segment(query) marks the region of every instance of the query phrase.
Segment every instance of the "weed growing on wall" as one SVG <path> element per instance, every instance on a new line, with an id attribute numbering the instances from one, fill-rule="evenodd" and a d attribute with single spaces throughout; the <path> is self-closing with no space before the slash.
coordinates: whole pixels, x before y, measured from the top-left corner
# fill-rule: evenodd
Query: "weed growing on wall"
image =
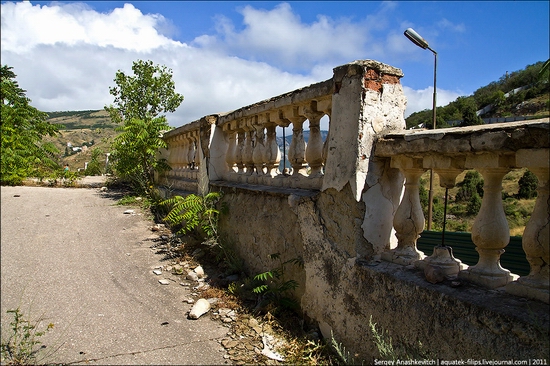
<path id="1" fill-rule="evenodd" d="M 358 365 L 359 363 L 357 361 L 345 347 L 340 343 L 338 343 L 333 334 L 331 330 L 331 344 L 333 348 L 337 355 L 340 359 L 345 365 Z M 363 365 L 364 361 L 363 360 L 360 364 Z"/>
<path id="2" fill-rule="evenodd" d="M 298 283 L 292 279 L 288 280 L 285 278 L 286 270 L 286 266 L 292 264 L 303 268 L 303 259 L 299 257 L 293 258 L 283 262 L 280 253 L 269 254 L 269 259 L 278 261 L 279 265 L 275 268 L 269 271 L 258 274 L 254 276 L 254 280 L 260 283 L 252 289 L 253 292 L 259 296 L 258 302 L 256 307 L 257 311 L 270 305 L 274 305 L 276 308 L 281 307 L 286 309 L 295 310 L 299 308 L 299 304 L 292 296 L 292 292 L 298 287 Z"/>
<path id="3" fill-rule="evenodd" d="M 372 320 L 372 314 L 369 319 L 369 327 L 370 327 L 374 342 L 379 352 L 380 359 L 388 361 L 394 361 L 394 365 L 399 360 L 430 359 L 435 359 L 435 357 L 429 353 L 429 351 L 425 350 L 421 342 L 419 340 L 418 344 L 412 346 L 408 345 L 403 345 L 399 347 L 394 346 L 393 340 L 384 329 L 378 330 L 375 323 Z"/>

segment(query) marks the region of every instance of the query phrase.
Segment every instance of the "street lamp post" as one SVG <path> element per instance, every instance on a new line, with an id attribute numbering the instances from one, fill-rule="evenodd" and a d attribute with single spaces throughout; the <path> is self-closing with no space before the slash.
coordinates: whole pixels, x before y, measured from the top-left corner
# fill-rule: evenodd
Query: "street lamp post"
<path id="1" fill-rule="evenodd" d="M 429 49 L 434 55 L 434 85 L 433 96 L 432 117 L 433 129 L 436 129 L 436 91 L 437 59 L 437 52 L 428 46 L 428 42 L 421 37 L 418 33 L 411 28 L 408 28 L 403 34 L 416 45 L 423 49 Z M 433 196 L 433 169 L 430 169 L 429 199 L 428 208 L 428 221 L 427 230 L 431 230 L 432 224 Z"/>

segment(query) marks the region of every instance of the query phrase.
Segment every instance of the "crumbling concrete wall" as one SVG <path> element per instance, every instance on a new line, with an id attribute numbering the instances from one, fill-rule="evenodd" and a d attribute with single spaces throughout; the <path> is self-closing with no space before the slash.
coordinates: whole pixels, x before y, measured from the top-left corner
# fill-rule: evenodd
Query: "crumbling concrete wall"
<path id="1" fill-rule="evenodd" d="M 348 243 L 335 242 L 328 234 L 318 204 L 323 198 L 318 197 L 317 201 L 303 201 L 296 209 L 303 238 L 306 279 L 306 290 L 301 300 L 303 310 L 309 317 L 317 320 L 324 335 L 330 339 L 332 331 L 336 340 L 343 343 L 350 352 L 359 354 L 359 358 L 369 362 L 379 356 L 369 324 L 370 319 L 377 324 L 377 330 L 385 329 L 396 347 L 404 346 L 410 356 L 449 359 L 471 358 L 484 359 L 525 359 L 543 357 L 548 351 L 548 305 L 535 301 L 518 298 L 501 291 L 489 291 L 463 282 L 460 288 L 453 288 L 450 281 L 435 285 L 428 283 L 418 269 L 375 260 L 366 260 L 347 255 L 343 249 Z M 346 205 L 333 205 L 331 211 L 347 210 Z M 338 195 L 345 191 L 332 194 L 334 202 L 340 202 Z"/>
<path id="2" fill-rule="evenodd" d="M 300 284 L 295 294 L 305 315 L 319 324 L 324 336 L 330 340 L 332 336 L 353 354 L 357 353 L 356 360 L 368 364 L 378 355 L 369 321 L 376 323 L 380 332 L 384 329 L 396 348 L 402 346 L 410 357 L 438 359 L 510 359 L 523 360 L 547 357 L 549 350 L 549 305 L 539 301 L 521 298 L 502 291 L 479 288 L 465 280 L 457 284 L 447 280 L 436 284 L 429 283 L 414 265 L 407 266 L 381 261 L 380 254 L 397 245 L 393 222 L 403 192 L 404 174 L 391 166 L 390 159 L 395 151 L 392 144 L 384 143 L 383 138 L 397 132 L 402 133 L 405 126 L 404 113 L 406 103 L 400 82 L 402 71 L 369 59 L 335 68 L 333 81 L 322 84 L 333 91 L 330 127 L 322 187 L 320 191 L 266 186 L 224 180 L 228 138 L 219 126 L 210 128 L 210 152 L 202 154 L 211 160 L 200 163 L 201 168 L 210 167 L 211 188 L 224 192 L 223 201 L 230 211 L 220 219 L 220 232 L 223 238 L 233 243 L 238 253 L 245 261 L 251 275 L 271 270 L 279 265 L 268 256 L 280 252 L 282 261 L 302 257 L 305 267 L 288 266 L 286 274 Z M 417 149 L 417 137 L 407 134 L 395 149 Z M 433 151 L 446 151 L 451 147 L 443 139 Z M 462 138 L 458 137 L 452 146 L 460 146 Z M 375 145 L 380 144 L 375 155 Z"/>
<path id="3" fill-rule="evenodd" d="M 238 250 L 253 274 L 273 269 L 276 264 L 268 258 L 269 254 L 280 252 L 284 260 L 299 256 L 304 259 L 304 268 L 289 267 L 288 277 L 297 280 L 299 285 L 296 295 L 306 316 L 319 324 L 324 336 L 330 340 L 332 336 L 349 351 L 367 364 L 379 356 L 369 324 L 370 318 L 380 332 L 384 329 L 396 348 L 405 348 L 408 355 L 418 358 L 422 357 L 446 359 L 517 359 L 544 358 L 548 351 L 548 332 L 549 326 L 548 305 L 536 301 L 519 298 L 500 291 L 489 291 L 464 282 L 457 288 L 452 287 L 451 281 L 435 284 L 428 283 L 418 269 L 376 260 L 373 248 L 370 257 L 358 256 L 355 249 L 367 245 L 361 227 L 365 212 L 365 202 L 356 202 L 349 184 L 340 191 L 332 189 L 313 195 L 298 195 L 290 192 L 266 193 L 234 187 L 217 187 L 224 192 L 224 200 L 229 206 L 230 212 L 221 219 L 220 228 L 223 235 L 238 239 Z"/>

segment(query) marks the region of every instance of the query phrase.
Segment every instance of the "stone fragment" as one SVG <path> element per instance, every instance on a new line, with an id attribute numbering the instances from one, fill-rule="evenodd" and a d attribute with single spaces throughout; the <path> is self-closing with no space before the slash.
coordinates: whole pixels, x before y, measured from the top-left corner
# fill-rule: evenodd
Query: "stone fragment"
<path id="1" fill-rule="evenodd" d="M 159 283 L 163 285 L 169 285 L 170 283 L 170 281 L 166 279 L 163 279 L 159 280 Z"/>
<path id="2" fill-rule="evenodd" d="M 125 210 L 124 213 L 125 214 L 134 215 L 135 213 L 135 211 L 131 209 L 127 209 L 129 210 Z"/>
<path id="3" fill-rule="evenodd" d="M 424 269 L 424 273 L 427 281 L 433 284 L 435 284 L 441 282 L 445 279 L 445 276 L 443 272 L 440 267 L 434 265 L 428 264 L 427 264 Z"/>
<path id="4" fill-rule="evenodd" d="M 197 319 L 209 311 L 211 307 L 210 303 L 205 299 L 201 298 L 194 304 L 189 314 L 189 318 L 192 319 Z"/>
<path id="5" fill-rule="evenodd" d="M 202 266 L 199 266 L 195 268 L 194 271 L 197 274 L 198 278 L 203 278 L 205 276 L 204 269 L 203 270 Z"/>
<path id="6" fill-rule="evenodd" d="M 193 281 L 197 281 L 198 279 L 198 275 L 193 271 L 189 271 L 186 277 L 186 279 Z"/>
<path id="7" fill-rule="evenodd" d="M 162 274 L 162 270 L 156 269 L 152 271 L 154 272 L 153 273 L 157 275 L 161 275 Z"/>
<path id="8" fill-rule="evenodd" d="M 206 300 L 212 305 L 214 305 L 218 303 L 219 299 L 217 298 L 210 298 Z"/>
<path id="9" fill-rule="evenodd" d="M 222 345 L 227 349 L 233 348 L 237 346 L 238 344 L 239 343 L 235 340 L 229 339 L 226 339 L 222 340 Z"/>
<path id="10" fill-rule="evenodd" d="M 189 304 L 193 304 L 195 301 L 194 299 L 190 298 L 188 299 L 186 299 L 185 302 Z"/>

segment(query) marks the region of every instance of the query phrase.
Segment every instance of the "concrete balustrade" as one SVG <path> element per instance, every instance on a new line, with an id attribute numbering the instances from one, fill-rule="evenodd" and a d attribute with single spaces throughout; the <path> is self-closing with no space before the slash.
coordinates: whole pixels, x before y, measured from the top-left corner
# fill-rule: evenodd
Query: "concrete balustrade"
<path id="1" fill-rule="evenodd" d="M 425 131 L 406 131 L 396 134 L 388 134 L 378 141 L 375 155 L 397 161 L 420 159 L 417 165 L 427 169 L 432 168 L 440 175 L 443 186 L 452 187 L 457 175 L 464 170 L 474 169 L 480 172 L 484 180 L 484 193 L 480 210 L 476 216 L 472 230 L 472 238 L 479 256 L 478 264 L 470 267 L 460 264 L 459 278 L 465 279 L 490 289 L 505 288 L 508 292 L 549 302 L 548 260 L 549 246 L 548 232 L 550 213 L 548 202 L 549 141 L 548 134 L 549 122 L 534 122 L 525 121 L 484 126 L 478 126 Z M 502 179 L 511 169 L 528 168 L 536 174 L 539 180 L 538 194 L 536 204 L 523 236 L 523 246 L 532 271 L 528 276 L 520 277 L 502 267 L 499 260 L 510 240 L 509 229 L 502 203 Z M 401 257 L 393 255 L 399 248 L 384 252 L 382 258 L 395 263 L 402 263 Z M 394 219 L 394 226 L 403 225 L 409 218 L 396 215 Z M 406 190 L 401 206 L 412 201 Z M 406 175 L 408 170 L 400 167 Z M 410 229 L 409 233 L 413 236 L 414 230 Z M 412 246 L 409 240 L 408 249 Z"/>
<path id="2" fill-rule="evenodd" d="M 331 79 L 226 113 L 209 115 L 163 134 L 169 148 L 161 153 L 173 169 L 159 178 L 159 184 L 172 194 L 197 193 L 210 189 L 222 191 L 230 213 L 220 218 L 219 232 L 236 243 L 236 250 L 254 274 L 272 269 L 273 263 L 268 260 L 270 254 L 281 253 L 284 261 L 300 256 L 305 260 L 303 269 L 288 268 L 289 274 L 299 285 L 295 295 L 308 317 L 317 321 L 325 337 L 332 334 L 348 348 L 363 356 L 376 354 L 368 325 L 369 316 L 392 333 L 395 341 L 411 345 L 411 340 L 421 340 L 442 358 L 479 357 L 533 358 L 548 354 L 548 345 L 539 341 L 548 334 L 550 209 L 549 204 L 549 119 L 434 130 L 405 130 L 404 114 L 406 102 L 400 82 L 402 71 L 374 60 L 361 60 L 335 68 Z M 473 169 L 481 172 L 485 184 L 481 208 L 475 219 L 471 237 L 480 259 L 475 266 L 467 266 L 454 256 L 451 244 L 435 247 L 433 253 L 422 253 L 415 244 L 426 226 L 419 195 L 419 177 L 430 168 L 438 177 L 443 188 L 454 188 L 459 173 Z M 509 243 L 509 230 L 502 204 L 502 179 L 509 170 L 529 168 L 539 179 L 537 200 L 523 236 L 523 247 L 532 271 L 521 278 L 500 265 L 500 257 Z M 461 283 L 460 289 L 427 281 L 427 270 L 437 270 L 447 279 Z M 276 143 L 277 127 L 284 127 L 292 136 L 287 155 Z M 320 121 L 326 115 L 330 121 L 326 142 L 321 138 Z M 284 154 L 290 162 L 290 171 L 286 174 L 279 169 Z M 534 316 L 525 315 L 525 300 Z M 309 128 L 309 142 L 304 140 L 304 128 Z M 479 347 L 479 341 L 492 346 Z"/>

